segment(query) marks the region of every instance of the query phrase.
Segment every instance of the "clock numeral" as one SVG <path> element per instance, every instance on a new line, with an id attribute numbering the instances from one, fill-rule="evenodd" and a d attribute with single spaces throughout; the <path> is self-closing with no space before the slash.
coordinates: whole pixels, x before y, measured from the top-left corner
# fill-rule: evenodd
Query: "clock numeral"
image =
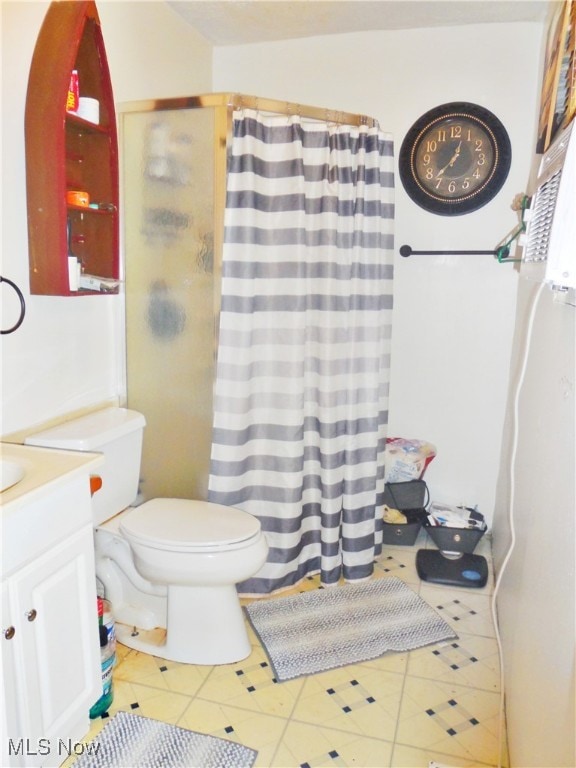
<path id="1" fill-rule="evenodd" d="M 441 178 L 440 178 L 435 186 L 436 189 L 439 189 L 442 183 L 443 179 Z"/>
<path id="2" fill-rule="evenodd" d="M 486 157 L 485 156 L 483 153 L 480 153 L 478 157 L 477 164 L 480 165 L 484 165 Z"/>
<path id="3" fill-rule="evenodd" d="M 426 179 L 431 180 L 433 177 L 433 169 L 430 167 L 426 169 L 426 174 L 425 172 Z"/>
<path id="4" fill-rule="evenodd" d="M 423 155 L 423 163 L 425 166 L 429 165 L 431 158 L 430 154 L 427 153 Z"/>
<path id="5" fill-rule="evenodd" d="M 453 139 L 462 137 L 462 129 L 460 125 L 455 125 L 457 126 L 452 126 L 450 130 L 450 137 Z"/>
<path id="6" fill-rule="evenodd" d="M 436 151 L 437 147 L 437 142 L 434 140 L 428 140 L 426 143 L 426 152 L 428 153 L 432 152 L 433 153 Z"/>
<path id="7" fill-rule="evenodd" d="M 479 179 L 481 174 L 480 175 L 480 171 L 477 167 L 472 175 L 474 178 Z"/>
<path id="8" fill-rule="evenodd" d="M 448 192 L 450 193 L 454 193 L 456 189 L 456 185 L 455 181 L 451 181 L 448 186 Z"/>
<path id="9" fill-rule="evenodd" d="M 481 139 L 476 139 L 475 142 L 475 152 L 481 152 L 482 150 L 483 140 Z"/>
<path id="10" fill-rule="evenodd" d="M 462 184 L 462 189 L 465 190 L 469 188 L 470 184 L 469 178 L 467 177 L 466 176 Z"/>
<path id="11" fill-rule="evenodd" d="M 446 130 L 444 129 L 439 129 L 438 132 L 438 142 L 445 142 L 446 140 Z"/>

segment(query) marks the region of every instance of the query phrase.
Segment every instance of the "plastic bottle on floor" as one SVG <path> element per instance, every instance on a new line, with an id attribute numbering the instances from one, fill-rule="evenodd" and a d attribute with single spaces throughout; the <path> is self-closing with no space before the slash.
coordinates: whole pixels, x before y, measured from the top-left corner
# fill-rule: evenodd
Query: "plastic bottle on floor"
<path id="1" fill-rule="evenodd" d="M 104 606 L 105 602 L 99 596 L 98 601 L 99 638 L 101 657 L 102 679 L 102 695 L 91 708 L 89 714 L 90 718 L 94 719 L 105 713 L 111 706 L 113 699 L 113 677 L 112 675 L 115 662 L 115 637 L 113 621 L 110 618 L 107 623 L 103 623 L 104 619 Z"/>

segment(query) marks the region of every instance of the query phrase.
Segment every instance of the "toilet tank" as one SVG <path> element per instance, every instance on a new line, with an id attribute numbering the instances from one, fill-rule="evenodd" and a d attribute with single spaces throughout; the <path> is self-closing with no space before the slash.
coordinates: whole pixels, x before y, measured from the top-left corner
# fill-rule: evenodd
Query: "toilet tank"
<path id="1" fill-rule="evenodd" d="M 137 498 L 145 417 L 138 412 L 120 407 L 109 407 L 69 421 L 27 437 L 24 443 L 34 446 L 86 452 L 98 452 L 104 454 L 104 463 L 99 469 L 103 487 L 92 496 L 94 524 L 98 525 L 129 506 Z"/>

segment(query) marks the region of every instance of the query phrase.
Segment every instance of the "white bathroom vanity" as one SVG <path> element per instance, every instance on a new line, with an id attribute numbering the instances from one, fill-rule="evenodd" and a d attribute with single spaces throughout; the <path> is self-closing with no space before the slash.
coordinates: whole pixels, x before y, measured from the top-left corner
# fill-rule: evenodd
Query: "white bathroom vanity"
<path id="1" fill-rule="evenodd" d="M 99 646 L 90 479 L 91 475 L 97 475 L 102 459 L 100 455 L 46 449 L 3 443 L 0 447 L 0 500 L 2 520 L 2 643 L 1 766 L 57 766 L 68 758 L 90 727 L 89 710 L 101 694 L 102 686 Z"/>

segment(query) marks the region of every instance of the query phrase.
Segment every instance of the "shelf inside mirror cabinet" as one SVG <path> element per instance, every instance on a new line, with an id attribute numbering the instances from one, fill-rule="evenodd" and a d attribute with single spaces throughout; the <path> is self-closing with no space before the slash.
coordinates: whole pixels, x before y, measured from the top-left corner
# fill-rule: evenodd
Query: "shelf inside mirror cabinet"
<path id="1" fill-rule="evenodd" d="M 28 85 L 25 120 L 28 223 L 31 293 L 50 295 L 88 295 L 115 292 L 119 274 L 119 202 L 118 151 L 115 110 L 106 53 L 95 3 L 78 0 L 62 0 L 50 4 L 39 34 L 32 61 Z M 79 96 L 96 102 L 98 114 L 93 122 L 65 109 L 73 70 L 78 73 Z M 79 288 L 69 268 L 70 256 L 78 260 L 78 273 L 98 277 L 97 287 L 90 290 Z M 88 193 L 90 206 L 70 204 L 67 193 L 73 191 Z"/>

